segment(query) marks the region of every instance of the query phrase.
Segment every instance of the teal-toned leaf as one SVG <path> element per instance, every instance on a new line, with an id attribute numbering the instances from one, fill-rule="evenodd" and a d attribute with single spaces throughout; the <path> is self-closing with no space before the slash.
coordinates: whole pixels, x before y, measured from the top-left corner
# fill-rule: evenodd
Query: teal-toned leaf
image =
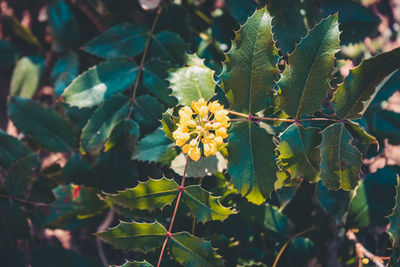
<path id="1" fill-rule="evenodd" d="M 98 182 L 94 171 L 87 161 L 83 156 L 78 153 L 73 153 L 68 159 L 63 169 L 62 168 L 62 173 L 65 178 L 67 183 L 73 183 L 77 185 L 96 186 Z"/>
<path id="2" fill-rule="evenodd" d="M 53 246 L 43 246 L 34 248 L 31 252 L 31 259 L 30 259 L 32 267 L 51 267 L 55 266 L 60 267 L 72 267 L 70 266 L 79 267 L 97 267 L 102 265 L 99 261 L 95 259 L 76 252 L 72 250 L 67 250 L 61 247 Z"/>
<path id="3" fill-rule="evenodd" d="M 108 195 L 107 199 L 109 199 L 114 203 L 130 209 L 150 210 L 151 211 L 164 208 L 166 205 L 170 205 L 177 195 L 179 186 L 174 180 L 165 178 L 158 180 L 150 179 L 145 182 L 141 182 L 134 188 L 125 190 L 112 195 Z"/>
<path id="4" fill-rule="evenodd" d="M 66 103 L 70 104 L 71 106 L 86 107 L 91 107 L 100 104 L 105 100 L 118 93 L 122 92 L 129 87 L 135 82 L 138 69 L 137 64 L 131 61 L 127 61 L 122 59 L 111 59 L 93 67 L 76 78 L 65 90 L 62 96 L 64 97 Z"/>
<path id="5" fill-rule="evenodd" d="M 55 197 L 52 191 L 53 188 L 57 186 L 56 182 L 49 177 L 48 177 L 41 175 L 36 178 L 35 178 L 33 182 L 30 186 L 30 193 L 29 200 L 34 202 L 47 203 L 52 203 L 55 199 Z"/>
<path id="6" fill-rule="evenodd" d="M 350 71 L 349 75 L 345 78 L 344 82 L 340 84 L 331 101 L 333 108 L 339 118 L 343 119 L 356 119 L 361 118 L 376 94 L 380 91 L 381 86 L 378 86 L 384 78 L 400 67 L 400 47 L 389 52 L 383 53 L 369 59 L 365 60 L 358 66 Z"/>
<path id="7" fill-rule="evenodd" d="M 143 71 L 143 84 L 152 95 L 156 96 L 159 101 L 167 106 L 173 107 L 173 106 L 177 105 L 177 101 L 175 97 L 171 96 L 171 89 L 169 89 L 169 85 L 166 79 L 169 75 L 168 70 L 170 68 L 170 64 L 164 61 L 158 60 L 152 60 L 148 61 L 144 66 Z"/>
<path id="8" fill-rule="evenodd" d="M 7 200 L 1 203 L 1 212 L 2 226 L 6 228 L 9 235 L 15 239 L 22 239 L 27 240 L 30 236 L 29 230 L 30 231 L 26 215 L 22 209 L 19 204 L 12 200 Z"/>
<path id="9" fill-rule="evenodd" d="M 240 0 L 226 0 L 226 7 L 229 11 L 232 16 L 241 24 L 244 24 L 250 15 L 253 14 L 256 8 L 256 4 L 252 1 L 246 1 L 244 2 Z"/>
<path id="10" fill-rule="evenodd" d="M 290 54 L 288 59 L 289 63 L 285 69 L 278 84 L 281 90 L 280 107 L 289 115 L 293 117 L 299 118 L 303 115 L 311 115 L 319 108 L 321 103 L 326 97 L 327 92 L 330 88 L 329 84 L 334 67 L 335 54 L 339 49 L 339 39 L 338 16 L 334 15 L 325 19 L 313 29 L 309 33 L 300 43 L 292 54 Z"/>
<path id="11" fill-rule="evenodd" d="M 335 123 L 326 128 L 322 133 L 322 142 L 320 147 L 321 151 L 321 163 L 320 167 L 321 171 L 320 177 L 324 186 L 331 190 L 337 190 L 340 188 L 346 190 L 351 190 L 355 188 L 359 181 L 360 169 L 362 164 L 360 151 L 351 144 L 352 140 L 351 136 L 342 123 Z"/>
<path id="12" fill-rule="evenodd" d="M 287 250 L 287 255 L 285 263 L 286 266 L 305 266 L 309 263 L 312 258 L 316 258 L 318 255 L 318 250 L 316 246 L 313 241 L 312 242 L 309 238 L 303 237 L 295 237 L 291 242 Z"/>
<path id="13" fill-rule="evenodd" d="M 187 9 L 182 5 L 177 4 L 172 2 L 166 3 L 160 15 L 158 23 L 157 22 L 156 32 L 164 30 L 168 30 L 176 33 L 186 41 L 189 41 L 190 35 L 190 27 L 191 23 L 190 19 L 190 15 Z M 148 3 L 150 1 L 145 1 Z"/>
<path id="14" fill-rule="evenodd" d="M 225 92 L 231 108 L 239 112 L 253 114 L 265 108 L 267 97 L 274 93 L 274 86 L 279 70 L 277 67 L 278 57 L 278 53 L 272 37 L 271 26 L 272 17 L 268 13 L 267 9 L 263 8 L 254 13 L 236 34 L 236 37 L 232 44 L 231 50 L 226 54 L 226 59 L 224 63 L 224 71 L 219 75 L 223 82 L 223 88 Z"/>
<path id="15" fill-rule="evenodd" d="M 31 154 L 22 158 L 14 164 L 13 164 L 8 173 L 6 178 L 5 185 L 6 190 L 9 194 L 14 195 L 23 196 L 28 188 L 29 185 L 32 181 L 31 177 L 34 173 L 40 166 L 40 162 L 38 158 L 37 154 Z"/>
<path id="16" fill-rule="evenodd" d="M 11 80 L 10 89 L 10 94 L 16 96 L 28 98 L 32 98 L 38 88 L 42 73 L 43 73 L 45 62 L 43 57 L 36 55 L 35 56 L 25 57 L 21 58 L 17 63 L 14 69 Z"/>
<path id="17" fill-rule="evenodd" d="M 212 247 L 210 242 L 194 236 L 186 232 L 179 233 L 173 234 L 171 239 L 169 242 L 169 250 L 171 255 L 176 261 L 189 267 L 217 266 L 224 266 L 222 258 L 216 254 L 215 249 Z"/>
<path id="18" fill-rule="evenodd" d="M 33 137 L 40 145 L 49 150 L 55 152 L 69 151 L 76 146 L 76 138 L 67 122 L 50 107 L 45 107 L 31 100 L 15 96 L 10 99 L 8 113 L 10 118 L 18 129 L 20 131 Z"/>
<path id="19" fill-rule="evenodd" d="M 117 124 L 112 131 L 108 140 L 105 145 L 105 151 L 109 150 L 113 147 L 119 144 L 123 144 L 131 150 L 133 151 L 135 148 L 138 140 L 140 136 L 140 128 L 139 126 L 134 120 L 130 119 L 124 119 Z"/>
<path id="20" fill-rule="evenodd" d="M 114 247 L 120 249 L 127 250 L 148 252 L 156 249 L 161 246 L 165 238 L 167 231 L 161 224 L 156 221 L 153 223 L 122 222 L 117 226 L 106 231 L 102 232 L 96 234 L 96 236 L 105 242 L 109 243 Z"/>
<path id="21" fill-rule="evenodd" d="M 377 172 L 367 175 L 366 177 L 360 184 L 355 193 L 355 195 L 351 202 L 347 217 L 346 223 L 349 227 L 356 228 L 365 228 L 376 222 L 381 222 L 385 217 L 390 215 L 395 205 L 395 201 L 397 181 L 397 177 L 396 172 L 387 167 L 381 170 L 380 168 Z"/>
<path id="22" fill-rule="evenodd" d="M 399 145 L 400 143 L 400 114 L 392 111 L 386 110 L 381 110 L 374 113 L 371 128 L 371 132 L 379 138 L 382 139 L 387 139 L 390 144 Z"/>
<path id="23" fill-rule="evenodd" d="M 3 39 L 0 39 L 0 69 L 7 69 L 13 66 L 16 61 L 18 57 L 18 52 L 15 46 L 11 43 Z"/>
<path id="24" fill-rule="evenodd" d="M 276 173 L 278 169 L 276 165 L 274 153 L 275 146 L 272 140 L 272 136 L 268 134 L 265 130 L 250 122 L 243 122 L 233 126 L 229 134 L 228 153 L 228 172 L 231 176 L 231 180 L 235 188 L 252 203 L 260 204 L 266 200 L 274 189 L 274 184 L 276 180 Z"/>
<path id="25" fill-rule="evenodd" d="M 214 174 L 218 172 L 222 172 L 227 166 L 226 160 L 219 152 L 215 156 L 203 157 L 198 161 L 189 160 L 186 170 L 186 177 L 202 177 Z M 187 157 L 185 154 L 181 153 L 172 161 L 171 165 L 171 169 L 175 171 L 178 174 L 182 176 L 186 165 Z"/>
<path id="26" fill-rule="evenodd" d="M 216 84 L 213 79 L 214 71 L 209 68 L 205 66 L 203 60 L 199 58 L 194 54 L 192 55 L 187 55 L 186 60 L 186 66 L 177 69 L 171 72 L 169 77 L 170 87 L 172 90 L 172 95 L 178 99 L 178 103 L 182 105 L 189 106 L 191 105 L 192 101 L 196 101 L 202 98 L 208 101 L 215 95 L 215 86 Z"/>
<path id="27" fill-rule="evenodd" d="M 94 55 L 104 58 L 133 57 L 143 52 L 146 44 L 149 37 L 149 33 L 147 28 L 143 25 L 134 24 L 130 23 L 125 23 L 114 26 L 93 39 L 84 45 L 83 48 L 86 51 Z"/>
<path id="28" fill-rule="evenodd" d="M 141 95 L 135 99 L 135 102 L 133 108 L 133 117 L 141 126 L 146 132 L 152 132 L 160 125 L 160 121 L 162 117 L 162 113 L 164 112 L 164 108 L 155 98 L 148 95 Z"/>
<path id="29" fill-rule="evenodd" d="M 359 125 L 352 123 L 350 124 L 346 124 L 346 129 L 350 132 L 354 139 L 356 139 L 360 141 L 364 144 L 375 144 L 379 146 L 377 139 L 372 135 L 367 132 L 366 131 L 364 128 Z"/>
<path id="30" fill-rule="evenodd" d="M 183 57 L 186 50 L 186 45 L 184 41 L 177 34 L 167 31 L 163 31 L 156 34 L 152 39 L 151 43 L 150 50 L 152 57 L 167 61 L 180 66 L 183 62 Z"/>
<path id="31" fill-rule="evenodd" d="M 54 90 L 57 96 L 61 96 L 65 89 L 73 80 L 78 74 L 79 61 L 77 54 L 71 52 L 71 53 L 65 55 L 58 59 L 54 66 L 50 75 L 51 78 L 54 82 Z"/>
<path id="32" fill-rule="evenodd" d="M 144 260 L 145 261 L 136 261 L 130 262 L 132 261 L 126 261 L 123 265 L 119 266 L 114 266 L 117 267 L 153 267 L 153 265 Z"/>
<path id="33" fill-rule="evenodd" d="M 391 238 L 393 245 L 393 246 L 397 251 L 397 256 L 393 257 L 393 261 L 397 262 L 398 264 L 400 261 L 400 209 L 400 181 L 399 177 L 397 177 L 396 198 L 395 206 L 392 213 L 391 213 L 389 217 L 390 225 L 388 232 Z"/>
<path id="34" fill-rule="evenodd" d="M 301 125 L 294 123 L 285 130 L 280 137 L 281 141 L 277 149 L 279 152 L 279 165 L 289 172 L 292 178 L 303 178 L 311 181 L 315 181 L 319 178 L 321 157 L 319 148 L 317 147 L 321 144 L 322 138 L 319 128 L 312 127 L 306 128 Z"/>
<path id="35" fill-rule="evenodd" d="M 47 9 L 48 23 L 49 27 L 49 31 L 52 37 L 52 47 L 53 51 L 58 52 L 62 52 L 71 49 L 75 47 L 79 44 L 80 39 L 80 35 L 78 22 L 76 18 L 68 6 L 64 1 L 59 0 L 50 5 Z"/>
<path id="36" fill-rule="evenodd" d="M 192 185 L 185 188 L 183 195 L 183 199 L 184 203 L 188 206 L 192 214 L 198 221 L 203 223 L 216 220 L 222 221 L 228 218 L 230 215 L 235 213 L 230 209 L 221 205 L 219 201 L 219 197 L 214 197 L 207 191 L 203 189 L 198 185 Z"/>
<path id="37" fill-rule="evenodd" d="M 170 139 L 166 137 L 165 133 L 162 129 L 158 128 L 157 130 L 150 134 L 145 136 L 144 138 L 140 140 L 134 153 L 132 156 L 132 159 L 135 160 L 151 162 L 157 162 L 163 165 L 169 165 L 174 158 L 175 158 L 177 154 L 173 143 Z"/>
<path id="38" fill-rule="evenodd" d="M 400 70 L 398 70 L 391 74 L 389 79 L 383 81 L 384 84 L 382 85 L 380 90 L 378 92 L 373 99 L 373 100 L 370 105 L 370 109 L 376 106 L 381 107 L 382 105 L 382 101 L 387 101 L 395 92 L 399 90 L 400 86 Z"/>
<path id="39" fill-rule="evenodd" d="M 1 167 L 7 170 L 8 169 L 15 163 L 22 158 L 31 154 L 32 152 L 28 147 L 17 139 L 9 135 L 5 132 L 1 130 L 0 131 L 0 167 Z"/>
<path id="40" fill-rule="evenodd" d="M 128 115 L 129 109 L 129 98 L 123 95 L 116 95 L 109 99 L 104 102 L 93 114 L 82 131 L 81 140 L 80 144 L 84 151 L 88 151 L 92 149 L 105 142 L 110 135 L 115 126 Z"/>

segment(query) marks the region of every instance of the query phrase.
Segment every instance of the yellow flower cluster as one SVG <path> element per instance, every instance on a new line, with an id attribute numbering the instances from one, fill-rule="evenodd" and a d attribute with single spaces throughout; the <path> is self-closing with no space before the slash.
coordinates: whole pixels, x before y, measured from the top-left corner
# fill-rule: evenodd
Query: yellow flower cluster
<path id="1" fill-rule="evenodd" d="M 176 141 L 176 145 L 181 146 L 184 153 L 187 153 L 192 160 L 197 161 L 200 159 L 201 155 L 200 141 L 201 141 L 203 150 L 206 157 L 217 154 L 218 146 L 224 143 L 224 139 L 228 137 L 227 128 L 229 125 L 229 120 L 228 113 L 218 101 L 210 102 L 207 106 L 207 103 L 203 98 L 198 101 L 192 101 L 191 108 L 186 106 L 181 108 L 179 111 L 180 120 L 178 124 L 178 128 L 173 132 L 173 137 Z"/>

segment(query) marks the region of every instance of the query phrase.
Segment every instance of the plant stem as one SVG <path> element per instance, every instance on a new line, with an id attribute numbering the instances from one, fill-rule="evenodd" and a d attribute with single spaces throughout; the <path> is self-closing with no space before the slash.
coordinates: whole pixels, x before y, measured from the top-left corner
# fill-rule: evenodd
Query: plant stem
<path id="1" fill-rule="evenodd" d="M 181 183 L 180 186 L 176 202 L 174 210 L 170 223 L 169 227 L 168 232 L 163 243 L 158 262 L 157 267 L 159 267 L 161 263 L 161 262 L 167 242 L 168 242 L 169 238 L 173 238 L 171 237 L 171 233 L 173 226 L 174 222 L 177 212 L 182 194 L 184 190 L 183 189 L 185 181 L 187 169 L 189 161 L 189 159 L 190 158 L 186 157 L 186 163 L 185 165 Z"/>
<path id="2" fill-rule="evenodd" d="M 41 206 L 43 207 L 54 206 L 51 204 L 37 202 L 34 202 L 30 201 L 20 198 L 8 195 L 0 194 L 0 197 L 11 199 L 15 201 L 36 206 Z"/>
<path id="3" fill-rule="evenodd" d="M 129 119 L 132 113 L 134 102 L 135 104 L 135 98 L 139 84 L 142 72 L 143 72 L 144 64 L 146 58 L 149 50 L 152 39 L 154 35 L 154 32 L 160 16 L 160 15 L 163 8 L 162 2 L 157 10 L 157 12 L 152 25 L 151 29 L 149 33 L 149 37 L 147 40 L 146 44 L 138 69 L 135 82 L 134 85 L 131 99 L 129 112 L 127 118 Z"/>

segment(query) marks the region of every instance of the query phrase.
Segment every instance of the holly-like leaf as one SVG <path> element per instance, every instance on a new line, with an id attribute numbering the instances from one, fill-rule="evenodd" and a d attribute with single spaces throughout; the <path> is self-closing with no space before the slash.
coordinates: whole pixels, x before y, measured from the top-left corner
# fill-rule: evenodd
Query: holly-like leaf
<path id="1" fill-rule="evenodd" d="M 110 135 L 115 126 L 122 120 L 126 117 L 129 111 L 129 98 L 123 95 L 116 95 L 106 101 L 95 111 L 90 119 L 85 126 L 82 131 L 81 140 L 81 146 L 86 152 L 105 142 Z"/>
<path id="2" fill-rule="evenodd" d="M 14 69 L 11 80 L 10 89 L 10 94 L 16 96 L 27 98 L 32 98 L 37 90 L 45 65 L 45 61 L 43 57 L 36 55 L 35 56 L 25 57 L 21 58 L 17 63 Z"/>
<path id="3" fill-rule="evenodd" d="M 215 249 L 212 247 L 210 242 L 194 236 L 186 232 L 179 233 L 173 234 L 171 239 L 169 242 L 169 250 L 172 257 L 178 262 L 187 266 L 193 267 L 214 266 L 224 266 L 222 258 L 216 254 Z"/>
<path id="4" fill-rule="evenodd" d="M 185 187 L 183 198 L 184 203 L 188 206 L 191 211 L 192 215 L 199 221 L 204 223 L 208 221 L 218 220 L 222 221 L 229 217 L 229 215 L 234 214 L 232 210 L 221 205 L 219 201 L 219 197 L 214 197 L 207 191 L 203 189 L 198 185 L 193 185 L 191 186 Z"/>
<path id="5" fill-rule="evenodd" d="M 14 164 L 13 164 L 8 173 L 6 178 L 5 185 L 6 190 L 9 194 L 14 195 L 23 196 L 28 188 L 29 185 L 32 181 L 31 177 L 35 171 L 39 168 L 40 164 L 37 154 L 33 153 L 27 156 L 23 157 Z"/>
<path id="6" fill-rule="evenodd" d="M 15 239 L 22 239 L 26 240 L 30 237 L 28 221 L 26 216 L 24 212 L 20 206 L 15 201 L 11 200 L 7 200 L 1 203 L 1 216 L 2 226 L 7 230 L 7 234 L 11 235 Z"/>
<path id="7" fill-rule="evenodd" d="M 356 119 L 361 118 L 376 94 L 380 91 L 381 86 L 378 86 L 384 78 L 400 67 L 400 47 L 389 52 L 383 53 L 369 59 L 365 60 L 358 66 L 350 71 L 349 75 L 345 78 L 344 82 L 340 84 L 331 101 L 333 108 L 339 118 L 343 119 Z"/>
<path id="8" fill-rule="evenodd" d="M 151 42 L 150 51 L 153 58 L 158 58 L 162 60 L 168 61 L 176 65 L 181 65 L 183 62 L 183 56 L 186 49 L 186 45 L 184 41 L 177 34 L 167 31 L 163 31 L 158 33 L 152 38 Z"/>
<path id="9" fill-rule="evenodd" d="M 127 61 L 123 59 L 111 59 L 93 67 L 76 78 L 65 90 L 62 96 L 66 100 L 64 101 L 72 106 L 85 107 L 91 107 L 100 104 L 105 100 L 118 93 L 122 92 L 129 87 L 135 82 L 138 69 L 137 64 L 132 61 Z"/>
<path id="10" fill-rule="evenodd" d="M 62 119 L 53 109 L 49 107 L 45 108 L 32 100 L 14 96 L 10 99 L 8 113 L 10 118 L 16 126 L 18 130 L 26 134 L 32 135 L 33 138 L 41 145 L 45 148 L 51 151 L 56 152 L 68 151 L 76 146 L 76 138 L 67 122 Z"/>
<path id="11" fill-rule="evenodd" d="M 107 151 L 119 144 L 124 144 L 129 150 L 133 151 L 135 148 L 138 140 L 140 136 L 140 128 L 138 124 L 134 120 L 130 119 L 124 119 L 117 124 L 112 131 L 108 140 L 105 145 L 105 151 Z"/>
<path id="12" fill-rule="evenodd" d="M 133 117 L 147 133 L 153 131 L 160 125 L 160 121 L 162 117 L 162 114 L 165 110 L 163 106 L 157 101 L 157 99 L 148 95 L 141 95 L 135 99 L 135 103 L 133 107 Z"/>
<path id="13" fill-rule="evenodd" d="M 158 128 L 152 133 L 146 136 L 140 140 L 136 149 L 133 155 L 132 154 L 132 159 L 135 160 L 161 163 L 163 165 L 169 165 L 174 158 L 175 158 L 177 154 L 172 141 L 167 137 L 166 137 L 165 133 L 162 129 Z"/>
<path id="14" fill-rule="evenodd" d="M 114 267 L 153 267 L 153 265 L 149 263 L 145 260 L 143 261 L 136 261 L 130 262 L 132 261 L 126 261 L 123 265 L 117 266 Z"/>
<path id="15" fill-rule="evenodd" d="M 400 248 L 400 179 L 397 175 L 397 182 L 396 193 L 397 191 L 396 198 L 395 206 L 393 210 L 393 211 L 389 217 L 390 225 L 388 232 L 391 238 L 393 243 L 393 247 L 397 249 L 398 251 Z M 397 261 L 399 261 L 400 257 L 398 254 L 397 257 Z"/>
<path id="16" fill-rule="evenodd" d="M 367 144 L 377 144 L 375 145 L 379 146 L 377 139 L 373 136 L 366 132 L 364 128 L 359 125 L 352 123 L 350 124 L 346 124 L 346 129 L 350 132 L 353 137 L 354 138 L 360 140 L 362 143 Z"/>
<path id="17" fill-rule="evenodd" d="M 232 48 L 226 55 L 226 59 L 224 63 L 224 71 L 219 75 L 223 82 L 223 88 L 225 92 L 231 108 L 238 112 L 249 113 L 253 114 L 265 108 L 266 104 L 267 96 L 274 93 L 274 86 L 279 70 L 277 67 L 278 53 L 275 47 L 271 29 L 271 17 L 266 8 L 262 8 L 254 13 L 236 34 L 236 38 L 232 43 Z"/>
<path id="18" fill-rule="evenodd" d="M 29 155 L 33 153 L 28 147 L 17 139 L 9 135 L 5 132 L 1 130 L 0 131 L 0 167 L 1 167 L 7 170 L 8 169 L 15 163 L 22 158 Z"/>
<path id="19" fill-rule="evenodd" d="M 274 184 L 276 180 L 276 173 L 278 169 L 276 165 L 274 153 L 275 146 L 270 135 L 263 129 L 251 122 L 242 122 L 233 126 L 229 135 L 228 154 L 228 172 L 231 176 L 231 180 L 235 188 L 252 203 L 260 204 L 266 200 L 274 189 Z"/>
<path id="20" fill-rule="evenodd" d="M 339 40 L 338 15 L 333 15 L 323 20 L 313 29 L 309 33 L 300 43 L 292 54 L 290 54 L 288 59 L 289 63 L 285 69 L 278 84 L 281 90 L 280 107 L 289 115 L 293 117 L 299 118 L 303 115 L 312 115 L 320 106 L 321 101 L 326 98 L 326 93 L 331 88 L 329 84 L 334 67 L 335 54 L 339 49 Z"/>
<path id="21" fill-rule="evenodd" d="M 133 57 L 143 52 L 147 41 L 149 37 L 149 33 L 147 28 L 143 25 L 129 23 L 117 24 L 119 25 L 114 26 L 93 39 L 84 45 L 83 49 L 88 52 L 94 55 L 104 58 Z"/>
<path id="22" fill-rule="evenodd" d="M 160 247 L 165 238 L 167 231 L 161 224 L 156 221 L 152 223 L 122 222 L 115 227 L 103 232 L 97 233 L 96 236 L 105 242 L 109 243 L 114 247 L 119 249 L 136 251 L 140 251 L 147 252 L 152 251 Z"/>
<path id="23" fill-rule="evenodd" d="M 321 151 L 321 164 L 320 166 L 321 172 L 320 176 L 324 185 L 331 190 L 337 190 L 340 188 L 346 190 L 351 190 L 355 188 L 359 181 L 360 169 L 362 164 L 360 151 L 351 144 L 352 138 L 348 131 L 346 129 L 343 123 L 335 123 L 326 128 L 322 133 L 322 142 L 320 147 Z"/>
<path id="24" fill-rule="evenodd" d="M 172 179 L 163 178 L 158 180 L 150 179 L 145 182 L 141 182 L 134 188 L 125 190 L 120 192 L 116 194 L 108 195 L 108 197 L 112 202 L 127 208 L 133 209 L 148 210 L 152 211 L 156 209 L 163 209 L 166 205 L 170 205 L 177 195 L 179 185 Z"/>
<path id="25" fill-rule="evenodd" d="M 316 181 L 319 177 L 320 169 L 319 169 L 321 160 L 320 151 L 318 147 L 322 140 L 319 128 L 312 127 L 306 128 L 301 125 L 294 123 L 286 129 L 280 137 L 281 141 L 277 149 L 279 152 L 279 162 L 282 167 L 290 173 L 292 179 L 297 178 L 303 178 L 312 181 Z"/>
<path id="26" fill-rule="evenodd" d="M 202 98 L 208 101 L 214 96 L 215 92 L 215 83 L 213 77 L 214 71 L 209 68 L 205 66 L 203 60 L 199 58 L 194 54 L 192 55 L 187 55 L 186 60 L 186 66 L 177 69 L 171 72 L 169 77 L 170 87 L 172 90 L 172 95 L 178 99 L 178 104 L 189 106 L 191 105 L 192 101 L 196 101 Z"/>
<path id="27" fill-rule="evenodd" d="M 346 223 L 348 227 L 357 228 L 364 228 L 369 226 L 375 222 L 382 222 L 386 216 L 390 215 L 395 204 L 396 189 L 397 177 L 396 172 L 387 167 L 365 176 L 367 177 L 360 183 L 355 193 L 355 197 L 352 199 L 348 213 Z"/>
<path id="28" fill-rule="evenodd" d="M 229 11 L 232 17 L 234 17 L 239 23 L 244 24 L 250 15 L 254 12 L 256 8 L 256 4 L 252 1 L 246 1 L 244 2 L 240 0 L 226 0 L 226 7 Z"/>

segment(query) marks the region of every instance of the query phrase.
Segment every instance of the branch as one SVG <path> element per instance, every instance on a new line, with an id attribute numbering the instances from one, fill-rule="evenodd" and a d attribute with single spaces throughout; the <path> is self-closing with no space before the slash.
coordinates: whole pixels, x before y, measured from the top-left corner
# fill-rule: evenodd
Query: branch
<path id="1" fill-rule="evenodd" d="M 111 208 L 104 220 L 99 226 L 96 231 L 98 234 L 98 232 L 102 232 L 106 229 L 109 228 L 114 218 L 115 213 L 114 212 Z M 103 245 L 99 238 L 96 238 L 96 244 L 99 256 L 104 266 L 109 266 L 109 263 L 105 254 Z"/>
<path id="2" fill-rule="evenodd" d="M 51 204 L 37 202 L 34 202 L 30 201 L 20 198 L 8 195 L 0 194 L 0 197 L 5 198 L 11 199 L 15 201 L 17 201 L 23 203 L 41 207 L 45 207 L 54 206 Z"/>

